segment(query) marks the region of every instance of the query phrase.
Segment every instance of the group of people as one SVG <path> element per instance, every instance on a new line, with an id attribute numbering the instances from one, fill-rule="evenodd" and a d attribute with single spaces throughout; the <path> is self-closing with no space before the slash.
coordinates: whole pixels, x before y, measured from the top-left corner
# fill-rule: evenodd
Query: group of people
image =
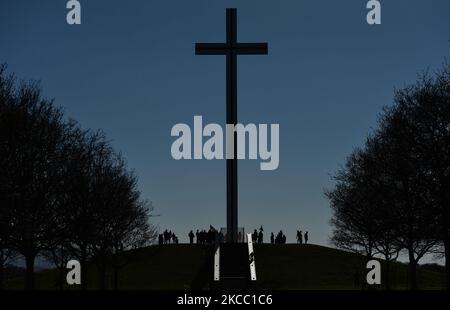
<path id="1" fill-rule="evenodd" d="M 286 236 L 281 230 L 277 233 L 276 237 L 273 232 L 271 233 L 270 238 L 270 243 L 273 244 L 286 244 Z M 308 231 L 307 231 L 303 234 L 301 230 L 297 230 L 297 243 L 302 244 L 307 244 L 309 236 L 308 235 Z M 253 235 L 252 233 L 252 238 L 253 242 L 262 243 L 263 243 L 263 230 L 262 225 L 258 234 L 255 228 Z"/>
<path id="2" fill-rule="evenodd" d="M 277 233 L 276 237 L 273 232 L 271 232 L 270 239 L 270 243 L 273 244 L 286 244 L 286 236 L 281 230 Z M 262 244 L 263 242 L 263 227 L 261 226 L 258 233 L 256 229 L 254 231 L 252 235 L 252 241 L 255 243 Z M 303 234 L 301 230 L 297 230 L 297 243 L 302 244 L 307 244 L 308 242 L 308 233 L 307 231 Z"/>
<path id="3" fill-rule="evenodd" d="M 162 234 L 159 234 L 158 239 L 159 246 L 160 245 L 173 243 L 171 244 L 178 244 L 179 242 L 178 238 L 170 229 L 168 232 L 167 228 Z"/>
<path id="4" fill-rule="evenodd" d="M 308 231 L 305 232 L 303 236 L 303 234 L 301 230 L 297 230 L 297 234 L 296 239 L 297 237 L 297 243 L 302 244 L 303 244 L 303 240 L 305 245 L 306 244 L 308 243 Z"/>
<path id="5" fill-rule="evenodd" d="M 263 242 L 263 227 L 261 226 L 259 230 L 259 232 L 255 229 L 252 235 L 252 242 L 260 244 L 264 243 Z"/>
<path id="6" fill-rule="evenodd" d="M 210 225 L 210 226 L 209 230 L 196 230 L 195 235 L 192 229 L 188 235 L 190 244 L 194 244 L 194 237 L 195 239 L 195 243 L 200 244 L 211 244 L 216 242 L 220 243 L 224 241 L 224 236 L 222 232 L 218 232 L 215 228 Z"/>
<path id="7" fill-rule="evenodd" d="M 210 225 L 210 228 L 207 230 L 203 229 L 201 230 L 197 229 L 195 233 L 192 229 L 188 235 L 190 244 L 205 244 L 222 243 L 225 241 L 225 237 L 221 231 L 220 232 Z M 159 244 L 178 244 L 179 241 L 177 236 L 171 231 L 166 229 L 162 234 L 159 234 Z M 286 244 L 286 236 L 281 230 L 275 235 L 272 231 L 270 237 L 270 244 Z M 263 227 L 261 226 L 258 231 L 256 228 L 252 234 L 251 233 L 252 242 L 260 244 L 264 243 Z M 307 244 L 309 236 L 307 230 L 304 234 L 301 230 L 297 230 L 296 237 L 298 244 Z M 239 231 L 239 240 L 243 240 L 241 234 Z"/>
<path id="8" fill-rule="evenodd" d="M 270 240 L 271 244 L 285 244 L 286 242 L 286 236 L 287 235 L 283 234 L 282 230 L 280 230 L 275 238 L 273 231 L 271 234 Z"/>

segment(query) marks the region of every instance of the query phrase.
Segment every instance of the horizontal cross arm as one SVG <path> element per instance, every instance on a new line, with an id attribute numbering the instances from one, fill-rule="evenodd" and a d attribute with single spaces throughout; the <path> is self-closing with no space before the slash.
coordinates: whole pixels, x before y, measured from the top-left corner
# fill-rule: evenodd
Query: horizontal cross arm
<path id="1" fill-rule="evenodd" d="M 227 54 L 228 50 L 229 50 L 226 44 L 220 43 L 196 43 L 195 46 L 195 54 L 198 55 L 223 55 Z"/>
<path id="2" fill-rule="evenodd" d="M 236 44 L 235 49 L 236 53 L 242 55 L 267 55 L 268 53 L 268 44 L 266 43 L 240 43 Z"/>

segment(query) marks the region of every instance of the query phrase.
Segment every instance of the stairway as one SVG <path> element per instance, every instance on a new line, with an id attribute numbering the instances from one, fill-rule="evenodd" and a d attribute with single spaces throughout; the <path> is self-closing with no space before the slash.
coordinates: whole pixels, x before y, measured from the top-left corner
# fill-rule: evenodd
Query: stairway
<path id="1" fill-rule="evenodd" d="M 220 245 L 220 280 L 217 286 L 221 289 L 247 289 L 251 287 L 249 262 L 248 247 L 247 243 L 224 243 Z"/>

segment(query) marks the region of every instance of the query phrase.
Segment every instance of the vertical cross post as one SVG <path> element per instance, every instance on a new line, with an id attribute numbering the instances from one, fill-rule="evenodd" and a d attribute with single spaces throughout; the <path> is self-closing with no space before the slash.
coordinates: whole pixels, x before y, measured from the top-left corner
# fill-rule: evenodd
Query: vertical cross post
<path id="1" fill-rule="evenodd" d="M 235 7 L 226 9 L 226 43 L 196 43 L 195 48 L 196 55 L 226 55 L 226 124 L 237 125 L 237 55 L 265 55 L 269 52 L 267 43 L 237 43 L 237 20 Z M 238 173 L 237 152 L 237 135 L 233 131 L 234 151 L 234 155 L 232 159 L 226 159 L 227 174 L 227 242 L 234 243 L 238 241 L 238 186 L 237 177 Z"/>
<path id="2" fill-rule="evenodd" d="M 226 59 L 227 73 L 226 89 L 226 123 L 236 125 L 237 123 L 237 55 L 233 49 L 237 41 L 237 26 L 236 9 L 228 9 L 226 14 L 227 40 L 227 44 L 231 47 L 228 51 Z M 227 242 L 238 242 L 238 177 L 237 144 L 236 133 L 233 131 L 234 141 L 234 153 L 233 159 L 226 159 L 227 172 Z"/>

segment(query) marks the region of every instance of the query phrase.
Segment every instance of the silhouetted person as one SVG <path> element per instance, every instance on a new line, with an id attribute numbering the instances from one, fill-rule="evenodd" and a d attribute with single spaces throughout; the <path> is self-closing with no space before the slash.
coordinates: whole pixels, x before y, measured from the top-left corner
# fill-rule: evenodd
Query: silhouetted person
<path id="1" fill-rule="evenodd" d="M 200 233 L 200 241 L 201 239 L 200 243 L 202 244 L 205 244 L 207 240 L 207 232 L 204 230 L 203 229 Z"/>
<path id="2" fill-rule="evenodd" d="M 303 243 L 303 239 L 302 232 L 301 230 L 297 230 L 297 243 L 303 244 L 301 243 Z"/>
<path id="3" fill-rule="evenodd" d="M 158 238 L 158 242 L 160 246 L 161 245 L 164 243 L 163 234 L 159 234 Z"/>
<path id="4" fill-rule="evenodd" d="M 207 243 L 209 244 L 213 243 L 214 237 L 214 229 L 211 224 L 207 233 Z"/>
<path id="5" fill-rule="evenodd" d="M 306 245 L 308 242 L 308 231 L 306 231 L 304 235 L 305 243 Z"/>
<path id="6" fill-rule="evenodd" d="M 202 244 L 204 243 L 204 231 L 202 230 L 200 230 L 199 235 L 199 243 Z"/>
<path id="7" fill-rule="evenodd" d="M 275 239 L 275 244 L 281 244 L 282 240 L 282 233 L 280 230 L 277 234 L 276 238 Z"/>
<path id="8" fill-rule="evenodd" d="M 255 244 L 257 241 L 258 233 L 256 229 L 255 229 L 252 235 L 252 240 Z"/>
<path id="9" fill-rule="evenodd" d="M 163 233 L 163 243 L 166 244 L 167 244 L 169 237 L 168 238 L 168 233 L 167 228 Z"/>
<path id="10" fill-rule="evenodd" d="M 197 229 L 195 234 L 196 236 L 196 243 L 199 244 L 200 242 L 200 233 L 198 229 Z"/>
<path id="11" fill-rule="evenodd" d="M 260 230 L 258 236 L 258 244 L 262 244 L 263 242 L 263 234 L 262 230 Z"/>
<path id="12" fill-rule="evenodd" d="M 276 238 L 275 241 L 276 244 L 281 244 L 285 243 L 282 241 L 285 239 L 283 233 L 281 229 L 278 233 Z"/>
<path id="13" fill-rule="evenodd" d="M 275 233 L 271 232 L 270 240 L 271 244 L 274 244 L 275 242 L 274 234 Z"/>
<path id="14" fill-rule="evenodd" d="M 193 244 L 194 242 L 194 236 L 195 236 L 192 230 L 191 230 L 189 234 L 188 234 L 190 242 L 190 244 Z"/>
<path id="15" fill-rule="evenodd" d="M 171 243 L 172 233 L 170 229 L 166 234 L 165 240 L 166 238 L 166 243 L 170 244 Z"/>
<path id="16" fill-rule="evenodd" d="M 214 228 L 213 233 L 214 243 L 216 244 L 220 243 L 219 238 L 219 234 L 217 230 L 215 229 Z"/>

